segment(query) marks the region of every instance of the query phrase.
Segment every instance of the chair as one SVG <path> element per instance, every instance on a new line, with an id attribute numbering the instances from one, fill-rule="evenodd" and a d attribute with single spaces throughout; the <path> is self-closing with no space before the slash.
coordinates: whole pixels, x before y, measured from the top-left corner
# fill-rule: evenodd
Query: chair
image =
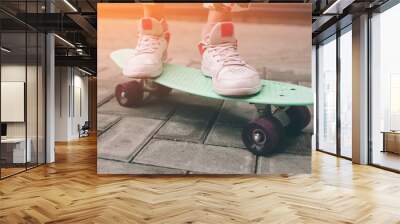
<path id="1" fill-rule="evenodd" d="M 84 137 L 90 136 L 89 135 L 90 124 L 89 121 L 85 121 L 85 122 L 81 127 L 78 123 L 78 126 L 79 138 Z"/>

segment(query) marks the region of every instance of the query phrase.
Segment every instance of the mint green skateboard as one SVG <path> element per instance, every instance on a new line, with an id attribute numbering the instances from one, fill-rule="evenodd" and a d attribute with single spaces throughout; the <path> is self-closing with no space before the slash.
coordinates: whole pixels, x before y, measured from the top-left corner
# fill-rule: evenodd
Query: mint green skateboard
<path id="1" fill-rule="evenodd" d="M 252 96 L 236 97 L 227 97 L 216 94 L 212 89 L 212 82 L 211 78 L 204 76 L 200 70 L 198 69 L 172 64 L 165 64 L 162 75 L 157 78 L 149 80 L 135 80 L 117 85 L 115 89 L 115 96 L 120 105 L 126 107 L 133 107 L 143 105 L 144 92 L 148 92 L 152 95 L 158 97 L 167 97 L 173 88 L 174 89 L 196 95 L 216 99 L 241 101 L 256 105 L 257 110 L 259 111 L 260 117 L 250 122 L 242 131 L 242 139 L 246 147 L 252 152 L 257 155 L 263 155 L 274 151 L 285 135 L 294 135 L 300 133 L 303 128 L 306 127 L 311 120 L 311 114 L 307 107 L 313 104 L 313 94 L 311 89 L 306 87 L 287 83 L 265 80 L 262 81 L 263 87 L 260 92 Z M 121 69 L 128 58 L 134 53 L 132 49 L 121 49 L 111 53 L 112 59 Z"/>

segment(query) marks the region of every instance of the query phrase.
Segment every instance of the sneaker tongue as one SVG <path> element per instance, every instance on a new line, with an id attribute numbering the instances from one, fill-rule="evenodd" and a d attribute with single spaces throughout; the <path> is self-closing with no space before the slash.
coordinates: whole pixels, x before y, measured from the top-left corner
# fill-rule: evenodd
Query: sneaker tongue
<path id="1" fill-rule="evenodd" d="M 225 43 L 235 43 L 236 39 L 234 35 L 234 27 L 232 22 L 221 22 L 214 25 L 209 34 L 209 42 L 211 45 L 215 45 Z"/>
<path id="2" fill-rule="evenodd" d="M 141 34 L 157 36 L 161 36 L 164 32 L 164 26 L 167 25 L 162 23 L 164 22 L 162 22 L 150 17 L 145 17 L 140 20 L 139 27 L 139 31 Z"/>

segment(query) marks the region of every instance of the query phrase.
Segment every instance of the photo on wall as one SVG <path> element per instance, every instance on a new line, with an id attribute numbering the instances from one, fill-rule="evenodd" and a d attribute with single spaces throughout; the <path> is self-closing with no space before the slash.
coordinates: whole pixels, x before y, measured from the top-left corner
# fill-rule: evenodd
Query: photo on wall
<path id="1" fill-rule="evenodd" d="M 311 4 L 246 3 L 98 3 L 98 107 L 97 170 L 99 174 L 254 174 L 260 175 L 275 174 L 302 174 L 311 172 L 311 140 L 313 132 L 313 95 L 311 87 Z"/>

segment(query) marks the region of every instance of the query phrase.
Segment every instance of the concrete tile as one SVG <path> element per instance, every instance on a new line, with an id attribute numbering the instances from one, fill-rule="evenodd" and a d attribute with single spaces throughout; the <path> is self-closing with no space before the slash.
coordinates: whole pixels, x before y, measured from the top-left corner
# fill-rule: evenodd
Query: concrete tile
<path id="1" fill-rule="evenodd" d="M 186 171 L 161 167 L 160 167 L 138 164 L 123 162 L 116 161 L 112 160 L 98 159 L 97 162 L 97 173 L 100 174 L 186 174 Z"/>
<path id="2" fill-rule="evenodd" d="M 132 80 L 123 76 L 120 69 L 115 65 L 111 61 L 111 63 L 107 68 L 100 72 L 99 71 L 97 82 L 97 105 L 100 106 L 102 105 L 111 99 L 114 95 L 115 87 L 120 83 L 130 81 Z M 109 60 L 108 57 L 110 56 L 107 56 L 107 61 Z"/>
<path id="3" fill-rule="evenodd" d="M 146 118 L 160 119 L 163 120 L 167 119 L 175 108 L 175 106 L 169 102 L 163 99 L 157 98 L 150 99 L 149 101 L 142 105 L 134 108 L 122 107 L 118 103 L 115 97 L 113 99 L 106 103 L 102 106 L 98 108 L 98 113 L 109 114 L 114 114 L 126 116 L 130 116 Z"/>
<path id="4" fill-rule="evenodd" d="M 257 174 L 306 174 L 311 173 L 311 156 L 306 156 L 289 154 L 285 154 L 279 153 L 281 154 L 276 154 L 269 157 L 258 157 L 257 170 Z"/>
<path id="5" fill-rule="evenodd" d="M 121 117 L 116 115 L 102 114 L 98 113 L 97 116 L 97 131 L 99 132 L 103 132 L 109 128 L 121 119 Z"/>
<path id="6" fill-rule="evenodd" d="M 172 121 L 170 120 L 158 131 L 155 137 L 161 139 L 178 140 L 192 142 L 201 143 L 204 139 L 209 125 L 209 121 L 189 120 Z"/>
<path id="7" fill-rule="evenodd" d="M 218 117 L 216 122 L 222 124 L 226 124 L 232 127 L 242 127 L 246 124 L 251 120 L 257 117 L 258 115 L 257 111 L 254 105 L 247 103 L 236 101 L 224 101 L 221 111 Z"/>
<path id="8" fill-rule="evenodd" d="M 217 123 L 216 122 L 207 137 L 205 144 L 223 146 L 241 148 L 245 148 L 244 144 L 243 144 L 241 135 L 242 129 L 241 127 L 234 127 L 227 125 Z"/>
<path id="9" fill-rule="evenodd" d="M 307 156 L 311 155 L 311 139 L 312 135 L 313 134 L 304 132 L 297 136 L 289 136 L 284 139 L 281 145 L 282 149 L 284 153 L 288 153 Z"/>
<path id="10" fill-rule="evenodd" d="M 98 138 L 98 157 L 101 158 L 111 159 L 123 161 L 130 161 L 134 155 L 138 152 L 143 145 L 154 133 L 158 129 L 162 123 L 162 121 L 158 120 L 142 118 L 138 117 L 125 117 L 119 122 L 100 136 Z"/>
<path id="11" fill-rule="evenodd" d="M 153 140 L 135 157 L 134 162 L 139 163 L 172 168 L 204 173 L 221 174 L 250 174 L 254 173 L 255 163 L 255 156 L 249 152 L 245 150 L 233 148 L 214 146 L 184 142 L 177 142 L 165 140 Z"/>
<path id="12" fill-rule="evenodd" d="M 211 121 L 217 116 L 217 108 L 210 106 L 204 106 L 192 105 L 184 106 L 180 105 L 177 109 L 173 115 L 162 128 L 158 132 L 155 137 L 163 139 L 178 140 L 193 142 L 197 142 L 198 143 L 203 142 L 207 132 L 208 132 Z"/>
<path id="13" fill-rule="evenodd" d="M 311 144 L 312 134 L 308 133 L 301 133 L 300 135 L 296 136 L 288 136 L 284 138 L 280 146 L 279 147 L 281 148 L 276 151 L 280 152 L 293 154 L 300 155 L 304 155 L 308 156 L 311 155 Z"/>
<path id="14" fill-rule="evenodd" d="M 104 104 L 113 98 L 114 94 L 114 93 L 113 89 L 99 89 L 97 92 L 97 105 L 98 107 Z"/>
<path id="15" fill-rule="evenodd" d="M 218 110 L 218 109 L 217 105 L 208 105 L 204 106 L 194 105 L 178 105 L 175 112 L 171 118 L 170 119 L 170 120 L 175 121 L 186 121 L 190 120 L 199 121 L 208 121 L 216 117 Z"/>
<path id="16" fill-rule="evenodd" d="M 205 144 L 233 147 L 240 148 L 245 148 L 242 142 L 241 137 L 241 131 L 244 126 L 251 120 L 257 117 L 258 115 L 257 111 L 254 105 L 237 101 L 224 101 L 220 112 L 206 140 Z"/>
<path id="17" fill-rule="evenodd" d="M 311 88 L 312 86 L 312 82 L 310 81 L 299 81 L 299 83 L 297 84 Z"/>

